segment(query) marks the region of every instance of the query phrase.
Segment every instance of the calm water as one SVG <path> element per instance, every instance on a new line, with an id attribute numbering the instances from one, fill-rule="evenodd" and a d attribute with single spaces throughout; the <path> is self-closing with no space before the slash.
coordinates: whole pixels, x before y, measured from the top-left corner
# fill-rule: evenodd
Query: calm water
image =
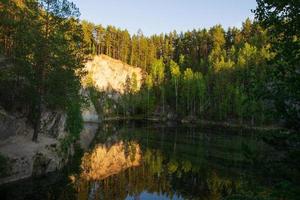
<path id="1" fill-rule="evenodd" d="M 285 152 L 265 143 L 261 137 L 254 133 L 245 133 L 227 130 L 214 130 L 197 127 L 168 127 L 140 124 L 106 124 L 95 133 L 95 125 L 89 125 L 81 143 L 85 150 L 77 153 L 72 162 L 63 172 L 57 172 L 41 178 L 26 180 L 0 187 L 1 199 L 103 199 L 112 200 L 116 199 L 139 200 L 158 199 L 165 200 L 172 199 L 176 200 L 187 199 L 203 199 L 207 200 L 228 199 L 236 200 L 241 199 L 299 199 L 299 186 L 297 182 L 298 174 L 285 161 Z"/>

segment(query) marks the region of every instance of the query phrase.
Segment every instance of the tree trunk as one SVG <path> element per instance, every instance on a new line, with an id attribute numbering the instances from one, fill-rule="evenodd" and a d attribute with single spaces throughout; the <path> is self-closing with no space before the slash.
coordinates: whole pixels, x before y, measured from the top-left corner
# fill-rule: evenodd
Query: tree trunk
<path id="1" fill-rule="evenodd" d="M 34 131 L 32 139 L 32 141 L 36 142 L 38 138 L 38 135 L 40 131 L 41 117 L 42 107 L 42 103 L 44 92 L 44 78 L 45 74 L 44 67 L 45 67 L 47 62 L 48 62 L 48 42 L 50 27 L 50 18 L 48 10 L 50 9 L 50 2 L 48 1 L 47 3 L 45 29 L 45 31 L 44 40 L 40 49 L 41 53 L 39 60 L 37 64 L 37 91 L 38 99 L 35 110 L 36 114 L 34 125 Z"/>
<path id="2" fill-rule="evenodd" d="M 148 88 L 147 97 L 147 117 L 149 117 L 149 90 Z"/>
<path id="3" fill-rule="evenodd" d="M 177 115 L 178 105 L 178 91 L 177 80 L 175 80 L 175 105 L 176 103 L 175 108 L 176 113 Z"/>
<path id="4" fill-rule="evenodd" d="M 32 141 L 37 142 L 37 140 L 40 129 L 41 119 L 40 121 L 41 115 L 41 99 L 39 96 L 38 104 L 37 104 L 35 109 L 36 115 L 34 125 L 34 131 L 32 139 Z"/>
<path id="5" fill-rule="evenodd" d="M 162 95 L 163 99 L 162 97 L 163 103 L 163 114 L 165 114 L 165 94 L 164 87 L 163 85 L 163 90 Z"/>
<path id="6" fill-rule="evenodd" d="M 194 97 L 193 104 L 193 115 L 197 114 L 196 113 L 196 101 Z"/>

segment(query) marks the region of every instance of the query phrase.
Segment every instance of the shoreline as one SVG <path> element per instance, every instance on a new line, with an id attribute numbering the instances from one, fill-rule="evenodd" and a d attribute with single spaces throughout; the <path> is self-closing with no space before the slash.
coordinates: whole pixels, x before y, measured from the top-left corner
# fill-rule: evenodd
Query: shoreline
<path id="1" fill-rule="evenodd" d="M 110 117 L 102 119 L 102 122 L 106 123 L 109 122 L 120 121 L 133 120 L 137 120 L 146 121 L 154 123 L 159 123 L 163 124 L 172 123 L 180 125 L 195 126 L 216 127 L 232 129 L 239 129 L 248 131 L 269 132 L 294 132 L 295 130 L 285 128 L 285 127 L 274 124 L 268 125 L 252 125 L 254 126 L 244 123 L 245 124 L 241 123 L 242 124 L 231 122 L 222 121 L 204 120 L 200 119 L 193 121 L 186 121 L 182 119 L 180 120 L 166 120 L 159 118 L 152 117 L 138 116 L 130 116 L 126 117 L 116 116 L 114 117 Z"/>

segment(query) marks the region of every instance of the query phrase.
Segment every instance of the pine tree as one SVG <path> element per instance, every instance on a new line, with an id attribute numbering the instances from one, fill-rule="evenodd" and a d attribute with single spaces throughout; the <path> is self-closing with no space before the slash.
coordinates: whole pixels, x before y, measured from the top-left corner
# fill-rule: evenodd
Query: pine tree
<path id="1" fill-rule="evenodd" d="M 40 1 L 41 8 L 39 14 L 40 17 L 38 25 L 38 29 L 40 33 L 37 37 L 37 52 L 35 52 L 35 60 L 34 66 L 36 98 L 35 105 L 35 114 L 36 112 L 34 127 L 33 141 L 37 141 L 38 134 L 40 130 L 40 121 L 42 109 L 42 105 L 45 101 L 50 106 L 56 106 L 67 110 L 71 104 L 66 105 L 66 102 L 71 103 L 67 100 L 63 100 L 60 95 L 64 95 L 67 98 L 71 98 L 76 97 L 80 86 L 78 79 L 76 80 L 75 70 L 82 68 L 80 57 L 75 56 L 76 48 L 72 43 L 72 39 L 77 38 L 81 38 L 76 36 L 77 32 L 73 32 L 72 27 L 76 23 L 72 18 L 79 16 L 79 12 L 73 3 L 67 1 L 51 0 Z M 54 83 L 61 83 L 60 88 L 60 92 L 56 90 L 52 90 Z M 76 41 L 75 44 L 80 44 L 80 41 Z M 50 53 L 55 51 L 55 54 Z M 69 92 L 68 89 L 72 89 Z"/>
<path id="2" fill-rule="evenodd" d="M 178 109 L 178 96 L 179 82 L 181 74 L 179 65 L 175 62 L 172 59 L 170 62 L 170 63 L 171 80 L 172 80 L 174 86 L 175 96 L 175 110 L 177 113 Z"/>

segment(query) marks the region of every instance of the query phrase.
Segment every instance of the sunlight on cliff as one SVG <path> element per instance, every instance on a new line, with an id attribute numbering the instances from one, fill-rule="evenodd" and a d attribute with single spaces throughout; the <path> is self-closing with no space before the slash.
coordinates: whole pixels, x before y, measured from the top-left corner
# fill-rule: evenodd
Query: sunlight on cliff
<path id="1" fill-rule="evenodd" d="M 92 152 L 87 153 L 83 156 L 81 166 L 82 172 L 80 176 L 86 180 L 101 180 L 112 175 L 117 174 L 123 170 L 132 167 L 140 165 L 142 156 L 141 152 L 140 145 L 135 142 L 126 142 L 121 141 L 111 146 L 101 145 L 96 146 Z"/>
<path id="2" fill-rule="evenodd" d="M 106 91 L 113 90 L 118 92 L 123 93 L 125 88 L 126 82 L 128 79 L 132 79 L 132 77 L 136 78 L 138 90 L 141 86 L 142 78 L 142 72 L 141 68 L 131 66 L 119 60 L 114 59 L 108 56 L 101 54 L 103 55 L 96 56 L 85 64 L 85 69 L 87 73 L 85 77 L 82 80 L 82 85 L 85 87 L 93 86 L 100 91 Z"/>

